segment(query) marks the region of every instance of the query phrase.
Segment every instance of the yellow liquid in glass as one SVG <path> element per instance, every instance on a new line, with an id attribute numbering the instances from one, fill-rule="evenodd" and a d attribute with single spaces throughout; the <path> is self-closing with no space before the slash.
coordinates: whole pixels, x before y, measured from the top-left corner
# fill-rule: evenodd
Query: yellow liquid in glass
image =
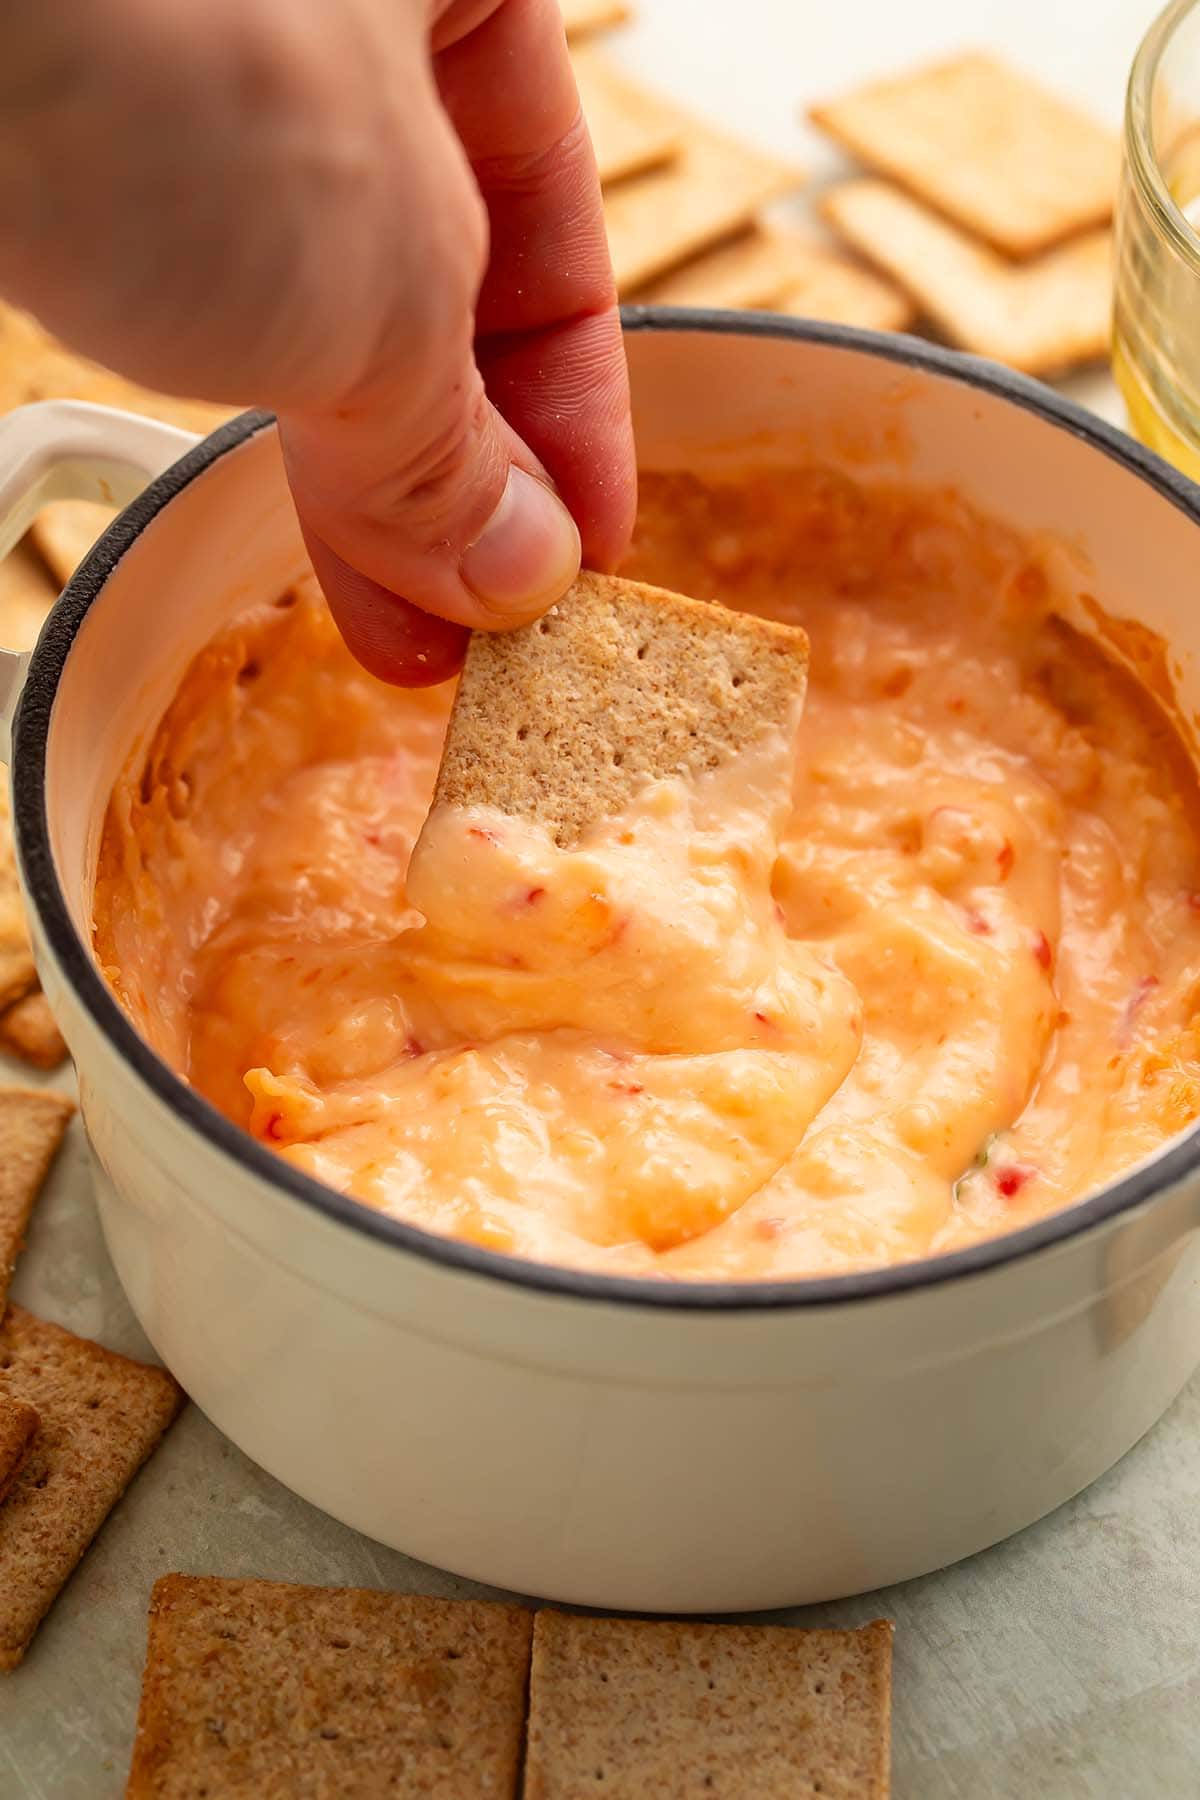
<path id="1" fill-rule="evenodd" d="M 1112 368 L 1115 381 L 1125 401 L 1131 431 L 1142 443 L 1162 456 L 1190 478 L 1200 481 L 1200 442 L 1184 434 L 1184 429 L 1168 418 L 1142 381 L 1119 335 L 1113 339 Z"/>

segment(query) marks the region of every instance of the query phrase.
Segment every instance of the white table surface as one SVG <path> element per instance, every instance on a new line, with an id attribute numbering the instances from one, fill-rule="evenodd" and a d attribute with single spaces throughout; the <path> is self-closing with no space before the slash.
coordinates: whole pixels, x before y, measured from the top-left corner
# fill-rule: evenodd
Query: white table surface
<path id="1" fill-rule="evenodd" d="M 854 1624 L 884 1613 L 896 1620 L 895 1793 L 899 1800 L 1145 1800 L 1200 1793 L 1200 1380 L 1195 1380 L 1152 1434 L 1086 1493 L 1019 1537 L 952 1569 L 873 1596 L 779 1616 L 797 1624 Z M 122 1792 L 140 1681 L 146 1599 L 153 1579 L 168 1569 L 380 1586 L 450 1595 L 486 1592 L 369 1542 L 298 1501 L 236 1451 L 191 1406 L 114 1514 L 40 1632 L 24 1667 L 0 1683 L 0 1800 L 109 1800 Z M 801 157 L 816 179 L 829 179 L 838 163 L 798 122 L 798 103 L 855 79 L 970 42 L 1000 47 L 1116 121 L 1131 52 L 1153 9 L 1139 0 L 903 0 L 863 0 L 833 8 L 804 0 L 641 0 L 640 19 L 621 36 L 619 54 L 634 68 L 767 146 Z M 82 1138 L 76 1122 L 40 1206 L 14 1290 L 24 1304 L 121 1350 L 145 1349 L 105 1255 L 93 1206 Z M 1115 418 L 1115 401 L 1104 379 L 1088 378 L 1075 390 Z"/>

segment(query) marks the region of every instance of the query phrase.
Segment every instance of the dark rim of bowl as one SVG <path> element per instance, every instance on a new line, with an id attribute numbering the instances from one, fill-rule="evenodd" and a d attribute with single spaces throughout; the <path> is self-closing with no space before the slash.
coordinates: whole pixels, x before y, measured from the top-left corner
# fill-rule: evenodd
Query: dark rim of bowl
<path id="1" fill-rule="evenodd" d="M 383 1244 L 451 1270 L 567 1299 L 701 1313 L 821 1307 L 878 1299 L 985 1273 L 1081 1235 L 1169 1189 L 1200 1167 L 1200 1128 L 1193 1129 L 1153 1160 L 1086 1199 L 1031 1225 L 958 1251 L 852 1274 L 757 1282 L 672 1281 L 595 1273 L 528 1261 L 444 1238 L 371 1209 L 298 1171 L 223 1116 L 153 1053 L 122 1011 L 73 925 L 52 855 L 45 798 L 45 759 L 58 678 L 83 620 L 117 562 L 166 504 L 220 458 L 274 422 L 268 413 L 250 412 L 233 419 L 185 454 L 125 509 L 85 558 L 48 617 L 31 659 L 13 728 L 14 818 L 18 857 L 50 947 L 93 1022 L 153 1095 L 239 1166 L 330 1220 Z M 865 354 L 966 385 L 1012 403 L 1083 441 L 1127 470 L 1200 525 L 1200 489 L 1135 441 L 1057 393 L 1012 371 L 920 340 L 762 314 L 629 306 L 622 311 L 625 331 L 772 337 Z"/>

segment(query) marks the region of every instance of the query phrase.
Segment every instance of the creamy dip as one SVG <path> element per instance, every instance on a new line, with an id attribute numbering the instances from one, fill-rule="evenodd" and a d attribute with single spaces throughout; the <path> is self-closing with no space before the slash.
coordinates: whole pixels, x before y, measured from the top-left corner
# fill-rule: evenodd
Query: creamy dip
<path id="1" fill-rule="evenodd" d="M 813 645 L 808 700 L 794 743 L 782 733 L 693 783 L 660 782 L 570 850 L 539 828 L 480 810 L 428 809 L 451 692 L 387 689 L 351 661 L 312 586 L 247 612 L 195 660 L 152 741 L 117 782 L 104 832 L 95 899 L 97 953 L 119 997 L 156 1050 L 223 1111 L 297 1166 L 371 1206 L 434 1230 L 522 1256 L 615 1272 L 721 1279 L 843 1272 L 969 1244 L 1064 1206 L 1153 1150 L 1200 1112 L 1200 844 L 1194 771 L 1165 717 L 1126 673 L 1054 617 L 1052 586 L 1034 549 L 951 494 L 862 486 L 824 472 L 760 473 L 722 484 L 647 475 L 630 574 L 806 627 Z"/>

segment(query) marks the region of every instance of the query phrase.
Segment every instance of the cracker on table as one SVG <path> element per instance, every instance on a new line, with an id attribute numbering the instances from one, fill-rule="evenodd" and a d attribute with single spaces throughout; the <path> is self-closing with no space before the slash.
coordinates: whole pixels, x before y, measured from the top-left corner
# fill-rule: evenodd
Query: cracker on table
<path id="1" fill-rule="evenodd" d="M 32 648 L 58 592 L 38 553 L 26 537 L 0 561 L 0 645 L 13 650 L 24 650 Z"/>
<path id="2" fill-rule="evenodd" d="M 824 195 L 823 215 L 848 242 L 902 287 L 952 342 L 965 349 L 1037 376 L 1062 371 L 1106 356 L 1109 341 L 1111 294 L 1111 233 L 1105 230 L 1090 233 L 1018 266 L 971 239 L 888 183 L 866 179 L 841 184 Z"/>
<path id="3" fill-rule="evenodd" d="M 745 1800 L 784 1800 L 784 1796 L 820 1794 L 826 1800 L 882 1800 L 890 1790 L 891 1624 L 881 1620 L 857 1630 L 799 1630 L 777 1627 L 579 1617 L 542 1609 L 535 1621 L 524 1800 L 577 1800 L 603 1793 L 607 1800 L 702 1800 L 709 1792 Z"/>
<path id="4" fill-rule="evenodd" d="M 567 35 L 571 40 L 623 23 L 629 16 L 630 9 L 624 0 L 560 0 Z"/>
<path id="5" fill-rule="evenodd" d="M 601 182 L 604 186 L 671 161 L 681 144 L 678 114 L 655 96 L 627 78 L 599 48 L 589 45 L 574 51 L 572 58 L 582 107 L 592 141 Z"/>
<path id="6" fill-rule="evenodd" d="M 36 1407 L 40 1425 L 30 1454 L 0 1509 L 0 1670 L 9 1671 L 20 1662 L 37 1627 L 113 1507 L 181 1409 L 185 1396 L 166 1370 L 133 1361 L 38 1318 L 13 1303 L 0 1324 L 0 1392 Z"/>
<path id="7" fill-rule="evenodd" d="M 0 1503 L 5 1498 L 27 1458 L 38 1428 L 39 1416 L 35 1407 L 0 1393 Z"/>
<path id="8" fill-rule="evenodd" d="M 630 297 L 636 303 L 704 307 L 748 308 L 786 313 L 886 331 L 902 331 L 913 322 L 914 307 L 906 295 L 871 270 L 794 228 L 759 222 L 750 229 L 667 272 Z"/>
<path id="9" fill-rule="evenodd" d="M 967 229 L 1011 256 L 1026 257 L 1111 219 L 1116 189 L 1120 151 L 1115 134 L 992 55 L 967 54 L 896 78 L 870 83 L 840 98 L 811 108 L 812 119 L 868 166 L 898 182 Z"/>
<path id="10" fill-rule="evenodd" d="M 651 780 L 702 772 L 798 716 L 807 684 L 808 640 L 803 631 L 627 580 L 585 572 L 544 618 L 513 632 L 473 634 L 450 716 L 434 803 L 491 806 L 510 816 L 538 820 L 564 845 L 576 842 L 588 825 L 617 813 Z"/>
<path id="11" fill-rule="evenodd" d="M 8 1286 L 33 1207 L 75 1108 L 70 1098 L 53 1090 L 0 1087 L 0 1315 L 4 1307 Z"/>
<path id="12" fill-rule="evenodd" d="M 800 186 L 803 178 L 797 168 L 719 132 L 673 107 L 669 109 L 678 121 L 679 154 L 665 167 L 632 177 L 608 189 L 604 197 L 605 218 L 616 283 L 623 298 L 671 268 L 748 226 L 766 203 Z"/>
<path id="13" fill-rule="evenodd" d="M 451 1800 L 516 1800 L 532 1621 L 520 1607 L 373 1591 L 171 1574 L 156 1582 L 151 1598 L 147 1654 L 127 1796 L 274 1795 L 435 1796 Z"/>
<path id="14" fill-rule="evenodd" d="M 18 879 L 8 784 L 0 782 L 0 1009 L 4 1009 L 34 988 L 37 978 Z"/>
<path id="15" fill-rule="evenodd" d="M 142 387 L 63 346 L 30 315 L 0 302 L 0 413 L 31 401 L 55 398 L 71 398 L 124 408 L 186 429 L 207 433 L 238 409 L 232 406 L 166 396 Z"/>
<path id="16" fill-rule="evenodd" d="M 68 1050 L 44 993 L 38 987 L 0 1014 L 0 1048 L 40 1069 L 51 1070 L 58 1067 L 66 1058 Z"/>
<path id="17" fill-rule="evenodd" d="M 116 509 L 100 502 L 69 500 L 53 502 L 38 512 L 30 528 L 30 540 L 61 589 L 70 579 L 88 551 L 116 516 Z"/>

